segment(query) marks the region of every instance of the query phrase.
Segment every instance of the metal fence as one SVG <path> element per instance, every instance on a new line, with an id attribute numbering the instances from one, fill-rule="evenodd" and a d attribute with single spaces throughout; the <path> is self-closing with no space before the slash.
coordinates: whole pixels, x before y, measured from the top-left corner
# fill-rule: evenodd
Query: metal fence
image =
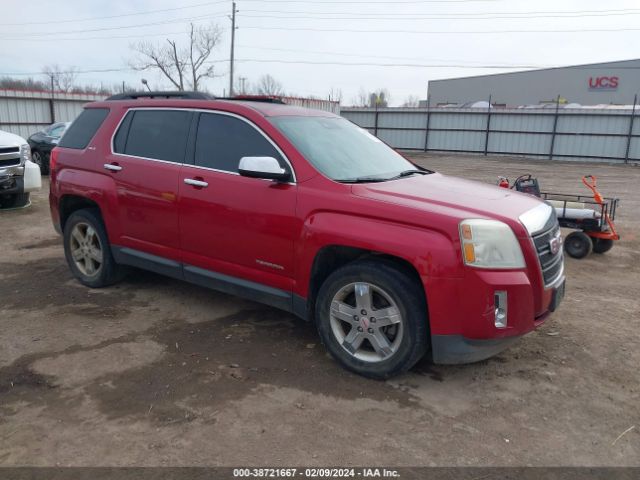
<path id="1" fill-rule="evenodd" d="M 552 159 L 569 159 L 602 160 L 624 163 L 640 160 L 640 123 L 638 107 L 631 109 L 565 109 L 561 108 L 515 109 L 490 108 L 484 109 L 442 108 L 341 108 L 341 115 L 367 130 L 395 148 L 411 150 L 525 156 Z"/>
<path id="2" fill-rule="evenodd" d="M 73 121 L 80 113 L 85 103 L 104 99 L 105 95 L 79 94 L 74 94 L 58 92 L 50 92 L 11 90 L 0 90 L 0 130 L 6 131 L 17 134 L 25 138 L 51 124 L 57 122 Z M 282 97 L 283 101 L 288 104 L 310 108 L 325 110 L 338 114 L 340 113 L 340 107 L 338 102 L 333 101 L 291 97 Z"/>
<path id="3" fill-rule="evenodd" d="M 58 92 L 48 92 L 13 90 L 0 90 L 0 129 L 26 138 L 32 134 L 55 122 L 72 121 L 81 111 L 84 104 L 105 98 L 104 96 L 87 94 L 74 94 Z"/>

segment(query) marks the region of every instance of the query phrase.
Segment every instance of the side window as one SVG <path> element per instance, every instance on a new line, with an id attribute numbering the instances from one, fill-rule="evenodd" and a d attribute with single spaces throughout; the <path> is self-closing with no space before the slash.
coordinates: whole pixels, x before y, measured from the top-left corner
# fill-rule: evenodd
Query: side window
<path id="1" fill-rule="evenodd" d="M 87 108 L 82 112 L 70 126 L 61 140 L 58 146 L 66 148 L 79 149 L 85 149 L 109 113 L 109 109 L 103 108 Z"/>
<path id="2" fill-rule="evenodd" d="M 237 172 L 240 159 L 246 156 L 267 156 L 276 158 L 284 168 L 288 168 L 282 157 L 274 146 L 255 128 L 246 122 L 228 115 L 203 113 L 200 117 L 197 132 L 197 136 L 195 148 L 195 165 L 231 172 Z"/>
<path id="3" fill-rule="evenodd" d="M 133 111 L 129 111 L 123 121 L 121 121 L 120 125 L 116 134 L 114 138 L 114 145 L 113 143 L 114 152 L 124 154 L 125 150 L 126 142 L 131 122 L 135 112 Z"/>
<path id="4" fill-rule="evenodd" d="M 116 135 L 114 145 L 116 152 L 130 155 L 179 163 L 184 161 L 186 147 L 191 121 L 191 112 L 175 110 L 137 110 L 128 114 L 132 120 L 125 119 Z M 125 141 L 124 136 L 128 127 L 128 134 Z"/>

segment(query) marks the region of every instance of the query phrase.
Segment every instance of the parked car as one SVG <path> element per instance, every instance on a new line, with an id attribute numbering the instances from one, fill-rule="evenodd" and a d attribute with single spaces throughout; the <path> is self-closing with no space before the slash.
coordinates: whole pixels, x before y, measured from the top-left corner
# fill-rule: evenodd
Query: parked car
<path id="1" fill-rule="evenodd" d="M 52 152 L 50 204 L 54 227 L 63 234 L 66 259 L 73 275 L 87 287 L 104 287 L 122 279 L 126 266 L 138 267 L 272 305 L 315 323 L 324 346 L 344 367 L 368 377 L 386 378 L 407 370 L 429 351 L 435 363 L 466 363 L 489 358 L 541 324 L 558 306 L 563 296 L 565 279 L 559 226 L 553 208 L 535 197 L 485 184 L 445 176 L 416 166 L 372 135 L 343 118 L 330 113 L 266 102 L 211 99 L 201 93 L 119 95 L 88 105 Z"/>
<path id="2" fill-rule="evenodd" d="M 39 167 L 31 161 L 30 148 L 26 140 L 19 136 L 5 131 L 0 131 L 0 208 L 15 208 L 25 206 L 29 203 L 30 192 L 41 189 L 41 180 Z"/>
<path id="3" fill-rule="evenodd" d="M 60 139 L 70 124 L 70 122 L 60 122 L 51 125 L 43 130 L 33 134 L 28 138 L 28 142 L 31 148 L 33 162 L 39 165 L 42 174 L 49 174 L 49 160 L 51 151 L 58 143 Z"/>

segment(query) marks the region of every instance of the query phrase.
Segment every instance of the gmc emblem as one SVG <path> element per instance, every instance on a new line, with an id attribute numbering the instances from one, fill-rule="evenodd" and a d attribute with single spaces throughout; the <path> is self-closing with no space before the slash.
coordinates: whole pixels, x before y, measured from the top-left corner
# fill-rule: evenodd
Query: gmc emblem
<path id="1" fill-rule="evenodd" d="M 552 238 L 549 242 L 550 251 L 552 255 L 556 255 L 560 250 L 562 246 L 562 238 L 560 234 L 559 233 L 556 237 Z"/>
<path id="2" fill-rule="evenodd" d="M 619 82 L 619 77 L 615 76 L 607 77 L 609 76 L 603 76 L 601 77 L 590 77 L 588 82 L 590 90 L 614 90 L 618 88 Z"/>

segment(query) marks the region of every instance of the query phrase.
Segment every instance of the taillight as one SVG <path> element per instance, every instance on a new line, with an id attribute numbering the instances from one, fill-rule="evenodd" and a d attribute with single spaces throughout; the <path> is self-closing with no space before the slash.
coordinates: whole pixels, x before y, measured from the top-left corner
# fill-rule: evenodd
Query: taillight
<path id="1" fill-rule="evenodd" d="M 52 172 L 54 171 L 56 167 L 57 159 L 59 152 L 57 148 L 55 148 L 51 151 L 50 155 L 49 166 L 50 171 Z"/>

